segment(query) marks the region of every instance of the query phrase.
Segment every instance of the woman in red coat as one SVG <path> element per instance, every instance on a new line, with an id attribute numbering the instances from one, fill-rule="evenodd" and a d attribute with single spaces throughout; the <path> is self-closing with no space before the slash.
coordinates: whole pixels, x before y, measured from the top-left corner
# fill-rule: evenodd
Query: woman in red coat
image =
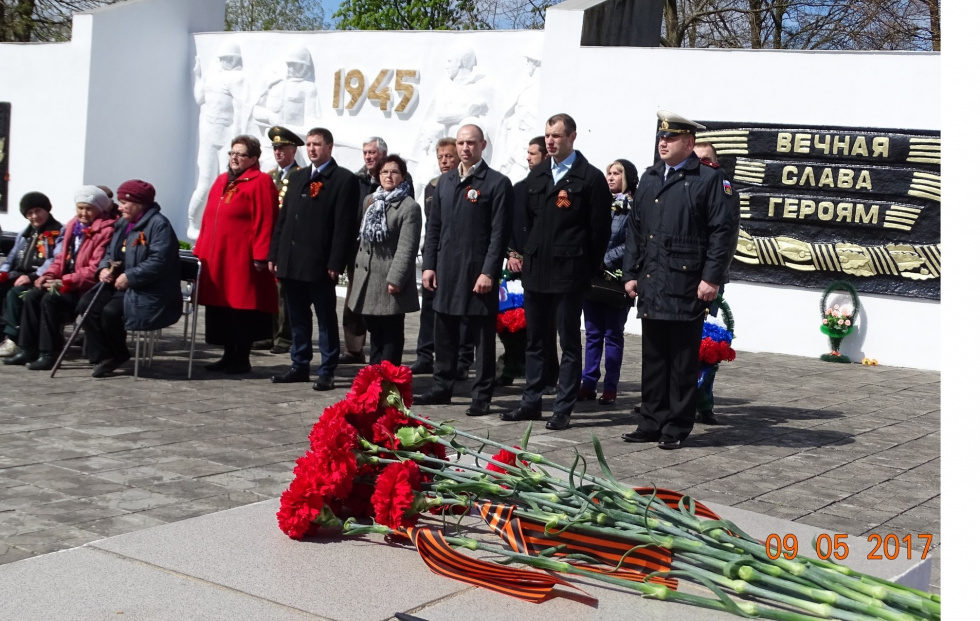
<path id="1" fill-rule="evenodd" d="M 220 360 L 205 366 L 207 370 L 235 374 L 248 373 L 251 369 L 249 358 L 252 342 L 271 337 L 272 315 L 279 310 L 274 276 L 267 269 L 267 258 L 273 229 L 278 213 L 278 195 L 272 178 L 257 167 L 261 151 L 258 139 L 244 135 L 235 138 L 230 146 L 228 171 L 217 178 L 210 191 L 194 253 L 202 262 L 199 300 L 206 308 L 205 341 L 210 344 L 223 345 L 224 352 Z"/>

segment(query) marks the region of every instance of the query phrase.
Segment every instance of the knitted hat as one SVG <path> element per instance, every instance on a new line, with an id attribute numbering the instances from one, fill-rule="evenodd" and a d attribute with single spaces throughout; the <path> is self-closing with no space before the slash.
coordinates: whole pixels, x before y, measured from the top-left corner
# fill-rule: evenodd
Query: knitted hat
<path id="1" fill-rule="evenodd" d="M 102 214 L 110 208 L 111 202 L 107 195 L 99 188 L 93 185 L 86 185 L 78 189 L 75 194 L 75 204 L 88 204 L 93 206 Z"/>
<path id="2" fill-rule="evenodd" d="M 41 208 L 49 212 L 51 211 L 52 207 L 51 203 L 48 197 L 42 193 L 37 191 L 25 193 L 20 202 L 20 212 L 26 219 L 27 215 L 27 212 L 34 208 Z"/>
<path id="3" fill-rule="evenodd" d="M 150 184 L 144 181 L 136 179 L 132 179 L 127 181 L 120 185 L 117 191 L 117 196 L 118 200 L 125 200 L 146 205 L 150 205 L 154 202 L 155 194 L 155 188 Z"/>
<path id="4" fill-rule="evenodd" d="M 634 164 L 628 160 L 624 159 L 617 159 L 616 161 L 623 167 L 626 184 L 626 190 L 628 193 L 632 193 L 636 191 L 638 184 L 638 171 Z"/>

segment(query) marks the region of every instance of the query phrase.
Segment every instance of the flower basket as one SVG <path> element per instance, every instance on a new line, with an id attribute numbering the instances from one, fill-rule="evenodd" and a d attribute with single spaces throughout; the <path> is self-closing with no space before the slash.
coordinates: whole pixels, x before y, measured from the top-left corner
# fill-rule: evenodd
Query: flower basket
<path id="1" fill-rule="evenodd" d="M 854 327 L 853 323 L 860 307 L 857 292 L 849 282 L 841 280 L 830 283 L 825 289 L 820 304 L 822 323 L 820 331 L 829 337 L 831 348 L 829 353 L 821 355 L 821 360 L 829 362 L 842 363 L 851 363 L 850 358 L 839 351 L 844 338 L 852 332 Z M 852 307 L 850 310 L 838 304 L 828 307 L 827 300 L 832 292 L 843 291 L 849 295 Z"/>

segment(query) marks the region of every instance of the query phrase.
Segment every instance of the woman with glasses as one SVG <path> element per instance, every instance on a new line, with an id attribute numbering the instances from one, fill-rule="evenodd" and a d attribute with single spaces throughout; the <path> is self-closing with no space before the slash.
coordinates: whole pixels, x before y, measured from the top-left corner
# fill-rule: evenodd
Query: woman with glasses
<path id="1" fill-rule="evenodd" d="M 405 160 L 396 155 L 388 155 L 379 171 L 380 188 L 366 197 L 362 210 L 362 220 L 359 231 L 359 245 L 354 267 L 348 306 L 353 312 L 363 315 L 370 338 L 370 364 L 379 364 L 383 359 L 400 366 L 404 347 L 404 325 L 406 313 L 420 311 L 416 280 L 416 257 L 421 239 L 422 213 L 420 206 L 412 197 Z"/>
<path id="2" fill-rule="evenodd" d="M 271 177 L 260 170 L 258 164 L 261 151 L 258 139 L 243 134 L 232 141 L 227 172 L 220 175 L 211 187 L 194 251 L 202 264 L 199 294 L 199 302 L 205 306 L 205 339 L 207 343 L 224 346 L 223 355 L 219 360 L 205 366 L 206 370 L 231 374 L 242 374 L 251 371 L 249 356 L 253 342 L 271 338 L 272 314 L 278 311 L 275 277 L 268 271 L 267 260 L 272 233 L 278 213 L 278 193 Z"/>

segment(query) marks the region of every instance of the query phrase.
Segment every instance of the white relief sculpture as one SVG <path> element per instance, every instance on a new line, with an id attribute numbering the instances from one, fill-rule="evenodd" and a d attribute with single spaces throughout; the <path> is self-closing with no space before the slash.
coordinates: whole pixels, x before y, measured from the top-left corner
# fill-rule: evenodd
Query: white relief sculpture
<path id="1" fill-rule="evenodd" d="M 309 121 L 321 118 L 321 109 L 315 79 L 315 69 L 310 52 L 303 46 L 289 53 L 286 58 L 286 74 L 268 84 L 257 100 L 252 110 L 252 119 L 257 123 L 260 135 L 264 135 L 268 128 L 277 125 L 286 126 L 301 133 Z"/>
<path id="2" fill-rule="evenodd" d="M 242 57 L 240 47 L 232 41 L 219 50 L 217 57 L 220 64 L 203 75 L 200 59 L 196 57 L 194 67 L 194 97 L 200 109 L 199 120 L 198 171 L 197 182 L 188 207 L 188 238 L 196 241 L 210 187 L 227 162 L 225 153 L 234 137 L 244 131 L 244 105 L 248 97 L 247 87 L 242 70 Z"/>
<path id="3" fill-rule="evenodd" d="M 528 170 L 526 158 L 527 148 L 529 140 L 540 133 L 541 125 L 537 118 L 537 114 L 541 80 L 534 76 L 541 64 L 538 52 L 527 52 L 523 55 L 526 60 L 527 76 L 518 86 L 515 101 L 504 113 L 500 128 L 496 134 L 497 151 L 500 162 L 495 162 L 496 168 L 515 182 L 526 177 Z"/>
<path id="4" fill-rule="evenodd" d="M 472 47 L 464 44 L 454 48 L 446 62 L 447 76 L 435 88 L 430 106 L 422 121 L 414 149 L 415 157 L 424 169 L 423 176 L 433 174 L 437 169 L 435 165 L 435 146 L 440 138 L 448 136 L 454 137 L 461 125 L 476 124 L 483 129 L 488 145 L 483 158 L 489 162 L 492 156 L 489 115 L 494 94 L 491 82 L 483 72 L 478 69 L 476 55 Z"/>

